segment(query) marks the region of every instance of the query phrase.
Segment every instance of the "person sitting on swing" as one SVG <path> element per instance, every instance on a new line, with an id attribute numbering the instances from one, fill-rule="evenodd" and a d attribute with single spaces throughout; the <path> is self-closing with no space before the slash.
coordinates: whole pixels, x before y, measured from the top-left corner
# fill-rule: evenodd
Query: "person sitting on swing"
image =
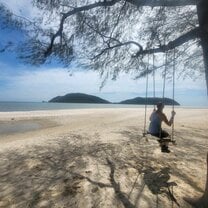
<path id="1" fill-rule="evenodd" d="M 151 135 L 159 138 L 159 140 L 161 147 L 161 152 L 165 152 L 168 153 L 171 151 L 168 149 L 168 142 L 163 138 L 167 138 L 169 135 L 167 131 L 162 130 L 161 126 L 162 122 L 164 122 L 169 126 L 173 125 L 174 117 L 176 114 L 173 110 L 172 113 L 171 118 L 168 120 L 166 115 L 163 113 L 164 105 L 162 102 L 158 102 L 160 103 L 157 103 L 157 107 L 156 111 L 155 108 L 152 114 L 151 113 L 150 120 L 149 131 L 148 131 Z"/>

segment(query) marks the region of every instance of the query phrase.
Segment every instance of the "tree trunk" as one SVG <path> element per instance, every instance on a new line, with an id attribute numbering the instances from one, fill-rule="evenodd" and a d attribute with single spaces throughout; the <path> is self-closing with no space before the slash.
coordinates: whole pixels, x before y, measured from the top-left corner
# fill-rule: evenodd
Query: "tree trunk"
<path id="1" fill-rule="evenodd" d="M 200 0 L 198 4 L 197 5 L 197 12 L 199 24 L 200 30 L 200 35 L 201 45 L 203 52 L 203 56 L 205 72 L 205 76 L 207 89 L 207 95 L 208 93 L 208 0 Z"/>

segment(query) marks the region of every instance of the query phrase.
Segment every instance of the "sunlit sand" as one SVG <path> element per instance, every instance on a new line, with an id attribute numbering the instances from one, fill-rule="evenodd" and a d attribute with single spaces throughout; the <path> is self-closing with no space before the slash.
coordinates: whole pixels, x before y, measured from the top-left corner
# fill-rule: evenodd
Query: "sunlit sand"
<path id="1" fill-rule="evenodd" d="M 122 207 L 129 208 L 140 207 L 144 208 L 155 207 L 175 207 L 180 206 L 184 208 L 191 207 L 182 198 L 189 197 L 201 196 L 205 188 L 206 174 L 206 156 L 208 149 L 208 109 L 188 109 L 180 107 L 176 109 L 175 128 L 175 137 L 177 145 L 170 145 L 171 154 L 161 153 L 159 145 L 155 138 L 148 135 L 147 138 L 142 138 L 144 123 L 144 109 L 96 109 L 66 110 L 23 112 L 0 113 L 0 123 L 6 130 L 0 136 L 0 207 L 79 207 L 88 208 L 96 207 L 103 208 Z M 8 131 L 8 127 L 18 125 L 22 130 Z M 171 108 L 165 108 L 165 114 L 170 115 Z M 163 126 L 167 131 L 171 132 L 171 128 Z M 148 116 L 153 109 L 148 108 Z M 28 122 L 32 125 L 24 127 Z"/>

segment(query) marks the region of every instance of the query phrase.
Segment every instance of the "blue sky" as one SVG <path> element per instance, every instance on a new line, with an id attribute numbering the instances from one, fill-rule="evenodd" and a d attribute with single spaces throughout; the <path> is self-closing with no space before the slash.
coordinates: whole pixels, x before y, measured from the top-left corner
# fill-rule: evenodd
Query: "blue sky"
<path id="1" fill-rule="evenodd" d="M 139 96 L 145 96 L 145 79 L 133 80 L 133 75 L 127 74 L 120 74 L 117 81 L 108 80 L 105 86 L 100 90 L 102 80 L 97 73 L 72 66 L 70 70 L 74 71 L 73 75 L 71 76 L 67 69 L 56 65 L 45 65 L 40 67 L 36 67 L 24 64 L 17 58 L 17 54 L 10 52 L 0 53 L 0 101 L 46 101 L 58 95 L 62 95 L 73 92 L 79 92 L 96 95 L 114 102 Z M 205 81 L 203 75 L 194 81 L 190 79 L 185 80 L 178 78 L 176 79 L 175 98 L 177 101 L 183 105 L 194 106 L 208 106 L 208 100 L 207 98 Z M 29 1 L 23 0 L 11 0 L 9 1 L 1 0 L 1 2 L 10 7 L 16 13 L 20 12 L 22 7 L 32 10 Z M 12 39 L 18 41 L 22 37 L 18 31 L 6 30 L 0 30 L 0 36 L 1 42 L 4 42 L 8 39 Z M 156 96 L 158 97 L 162 96 L 162 79 L 158 73 L 156 76 Z M 172 97 L 172 83 L 166 83 L 166 97 Z M 150 83 L 149 89 L 149 96 L 153 96 L 152 89 L 152 83 Z"/>

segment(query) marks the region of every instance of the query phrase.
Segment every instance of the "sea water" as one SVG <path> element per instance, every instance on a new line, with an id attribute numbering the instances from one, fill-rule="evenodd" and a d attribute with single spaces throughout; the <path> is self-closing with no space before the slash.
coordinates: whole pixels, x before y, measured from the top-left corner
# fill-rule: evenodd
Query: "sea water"
<path id="1" fill-rule="evenodd" d="M 141 108 L 145 106 L 143 105 L 136 105 L 116 104 L 97 104 L 77 103 L 58 103 L 40 102 L 0 102 L 0 112 L 4 112 L 21 111 L 30 111 L 49 110 L 54 110 L 73 109 L 80 109 L 99 108 Z"/>
<path id="2" fill-rule="evenodd" d="M 60 103 L 40 102 L 0 102 L 0 112 L 4 112 L 23 111 L 30 111 L 49 110 L 55 110 L 74 109 L 80 109 L 99 108 L 144 108 L 144 105 L 139 105 L 131 104 L 133 105 L 125 104 L 97 104 L 77 103 Z M 208 107 L 208 106 L 177 106 L 175 107 L 184 108 L 192 108 L 207 109 Z M 148 105 L 148 107 L 153 107 L 152 105 Z"/>

